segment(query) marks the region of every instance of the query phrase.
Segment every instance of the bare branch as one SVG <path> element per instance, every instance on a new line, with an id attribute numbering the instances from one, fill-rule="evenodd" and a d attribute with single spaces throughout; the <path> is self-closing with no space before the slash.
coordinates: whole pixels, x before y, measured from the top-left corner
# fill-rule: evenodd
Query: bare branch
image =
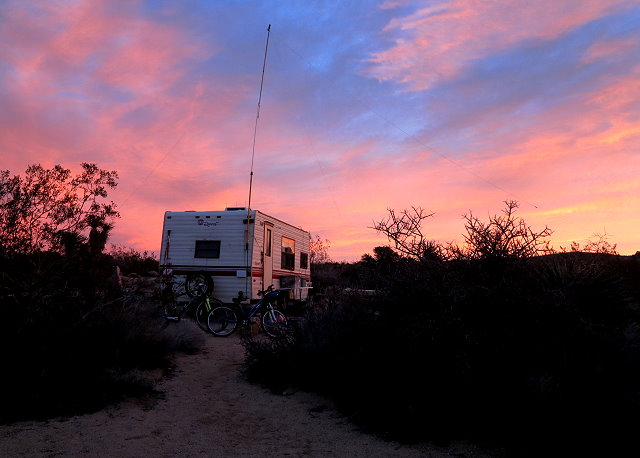
<path id="1" fill-rule="evenodd" d="M 433 213 L 428 213 L 421 207 L 412 206 L 410 209 L 405 209 L 398 213 L 391 209 L 387 209 L 388 213 L 387 217 L 379 222 L 375 222 L 371 228 L 382 233 L 392 242 L 395 250 L 405 256 L 419 260 L 423 260 L 437 254 L 438 250 L 438 245 L 432 241 L 427 240 L 422 231 L 422 222 L 435 214 Z"/>
<path id="2" fill-rule="evenodd" d="M 552 251 L 549 245 L 548 237 L 552 234 L 552 230 L 547 227 L 540 231 L 535 231 L 521 218 L 514 216 L 520 204 L 515 201 L 505 201 L 505 207 L 500 215 L 490 216 L 488 222 L 484 223 L 470 212 L 464 215 L 466 234 L 464 235 L 465 245 L 459 252 L 460 257 L 468 259 L 511 258 L 526 258 L 548 253 Z"/>
<path id="3" fill-rule="evenodd" d="M 322 240 L 319 235 L 314 236 L 316 237 L 310 240 L 310 264 L 319 264 L 324 263 L 331 262 L 331 259 L 328 253 L 328 249 L 330 248 L 330 242 L 328 239 Z"/>

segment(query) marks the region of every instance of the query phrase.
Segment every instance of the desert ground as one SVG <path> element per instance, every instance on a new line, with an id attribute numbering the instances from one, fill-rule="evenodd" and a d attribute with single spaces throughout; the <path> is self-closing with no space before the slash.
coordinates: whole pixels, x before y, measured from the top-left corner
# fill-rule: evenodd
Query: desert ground
<path id="1" fill-rule="evenodd" d="M 384 440 L 361 431 L 333 408 L 331 402 L 315 394 L 290 389 L 278 394 L 244 380 L 240 371 L 244 356 L 244 351 L 239 334 L 224 338 L 207 337 L 203 351 L 195 355 L 181 355 L 176 358 L 174 370 L 170 376 L 155 375 L 159 381 L 157 388 L 163 394 L 140 399 L 130 399 L 91 414 L 40 421 L 29 421 L 0 426 L 0 456 L 7 457 L 110 457 L 138 457 L 143 456 L 170 457 L 315 456 L 369 457 L 373 456 L 426 457 L 478 457 L 487 455 L 470 444 L 460 443 L 437 446 L 431 444 L 409 445 Z M 196 326 L 190 322 L 180 322 L 176 326 Z"/>

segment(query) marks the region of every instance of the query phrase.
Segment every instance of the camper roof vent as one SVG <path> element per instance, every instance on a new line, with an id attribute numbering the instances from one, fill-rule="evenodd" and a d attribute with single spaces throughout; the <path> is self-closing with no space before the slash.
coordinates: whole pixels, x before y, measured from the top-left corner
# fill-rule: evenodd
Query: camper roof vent
<path id="1" fill-rule="evenodd" d="M 245 207 L 228 207 L 224 210 L 227 211 L 247 211 L 247 208 Z"/>

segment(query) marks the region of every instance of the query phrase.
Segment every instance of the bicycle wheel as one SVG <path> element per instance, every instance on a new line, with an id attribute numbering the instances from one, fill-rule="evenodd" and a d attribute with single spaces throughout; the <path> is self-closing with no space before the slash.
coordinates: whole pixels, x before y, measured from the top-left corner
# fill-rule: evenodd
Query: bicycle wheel
<path id="1" fill-rule="evenodd" d="M 266 311 L 263 315 L 261 321 L 262 327 L 264 331 L 268 336 L 276 338 L 284 336 L 286 332 L 287 326 L 287 319 L 283 313 L 275 309 L 271 309 Z"/>
<path id="2" fill-rule="evenodd" d="M 211 293 L 214 287 L 212 278 L 208 275 L 200 273 L 188 274 L 185 283 L 185 291 L 188 296 L 192 297 L 201 296 L 205 296 Z"/>
<path id="3" fill-rule="evenodd" d="M 206 299 L 200 302 L 195 311 L 195 318 L 196 322 L 201 329 L 207 333 L 211 333 L 208 327 L 207 322 L 209 313 L 216 307 L 223 306 L 222 302 L 217 299 L 210 299 L 208 305 Z"/>
<path id="4" fill-rule="evenodd" d="M 219 306 L 212 309 L 207 318 L 207 325 L 210 332 L 216 336 L 228 336 L 234 332 L 238 325 L 238 320 L 235 311 L 226 306 Z"/>
<path id="5" fill-rule="evenodd" d="M 207 324 L 207 318 L 212 309 L 221 305 L 223 303 L 216 299 L 213 300 L 209 300 L 208 305 L 206 300 L 200 302 L 196 308 L 195 317 L 198 327 L 207 333 L 211 333 Z"/>

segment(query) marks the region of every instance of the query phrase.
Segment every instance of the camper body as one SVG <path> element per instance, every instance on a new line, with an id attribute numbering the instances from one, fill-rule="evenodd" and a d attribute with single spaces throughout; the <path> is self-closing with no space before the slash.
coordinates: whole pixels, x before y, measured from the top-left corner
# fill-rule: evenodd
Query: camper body
<path id="1" fill-rule="evenodd" d="M 310 236 L 308 232 L 258 211 L 241 208 L 228 208 L 223 211 L 199 211 L 165 212 L 160 257 L 160 266 L 163 274 L 178 278 L 192 274 L 205 274 L 213 279 L 213 296 L 226 303 L 231 303 L 241 290 L 244 296 L 252 300 L 259 299 L 258 292 L 270 286 L 289 292 L 288 297 L 293 300 L 306 300 L 310 286 Z"/>

